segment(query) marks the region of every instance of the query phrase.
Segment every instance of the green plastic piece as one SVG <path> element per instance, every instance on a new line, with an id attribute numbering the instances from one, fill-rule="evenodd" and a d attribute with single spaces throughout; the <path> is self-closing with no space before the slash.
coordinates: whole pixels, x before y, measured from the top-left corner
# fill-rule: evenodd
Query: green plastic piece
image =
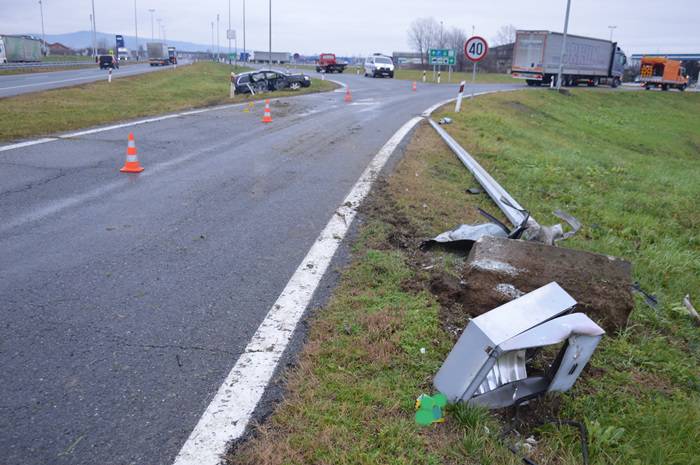
<path id="1" fill-rule="evenodd" d="M 434 423 L 444 421 L 443 413 L 443 409 L 447 404 L 447 399 L 443 394 L 439 393 L 434 396 L 430 396 L 423 394 L 416 399 L 416 411 L 415 419 L 418 424 L 424 426 L 428 426 Z"/>

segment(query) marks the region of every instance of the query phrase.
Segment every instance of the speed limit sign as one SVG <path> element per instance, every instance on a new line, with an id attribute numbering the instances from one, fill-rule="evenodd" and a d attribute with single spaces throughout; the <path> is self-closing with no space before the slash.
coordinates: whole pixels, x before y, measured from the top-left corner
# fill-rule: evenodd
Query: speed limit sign
<path id="1" fill-rule="evenodd" d="M 486 56 L 488 52 L 488 45 L 485 39 L 479 36 L 473 36 L 466 41 L 464 47 L 464 54 L 468 60 L 475 63 L 483 60 Z"/>

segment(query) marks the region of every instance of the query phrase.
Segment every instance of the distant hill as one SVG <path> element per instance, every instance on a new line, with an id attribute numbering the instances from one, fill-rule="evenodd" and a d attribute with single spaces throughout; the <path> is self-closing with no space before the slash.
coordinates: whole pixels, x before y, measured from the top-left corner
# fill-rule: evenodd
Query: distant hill
<path id="1" fill-rule="evenodd" d="M 59 42 L 71 48 L 78 49 L 89 47 L 92 45 L 92 33 L 89 31 L 79 31 L 75 32 L 62 34 L 46 34 L 47 43 Z M 167 45 L 173 46 L 182 51 L 208 51 L 212 46 L 167 39 Z M 115 45 L 115 34 L 98 32 L 97 35 L 98 44 L 101 39 L 105 39 L 108 45 L 114 47 Z M 125 45 L 129 50 L 134 50 L 136 45 L 136 40 L 134 36 L 130 36 L 124 35 Z M 139 43 L 145 50 L 145 43 L 151 41 L 150 35 L 146 36 L 139 35 Z M 40 38 L 42 34 L 32 33 L 31 35 Z M 225 51 L 224 42 L 221 42 L 222 53 Z"/>

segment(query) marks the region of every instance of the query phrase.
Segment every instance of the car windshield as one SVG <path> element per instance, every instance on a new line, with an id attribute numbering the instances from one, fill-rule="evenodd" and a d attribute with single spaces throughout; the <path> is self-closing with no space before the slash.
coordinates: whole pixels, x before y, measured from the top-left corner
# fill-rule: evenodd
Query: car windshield
<path id="1" fill-rule="evenodd" d="M 382 57 L 376 57 L 375 60 L 376 63 L 388 64 L 392 64 L 392 62 L 390 59 Z"/>

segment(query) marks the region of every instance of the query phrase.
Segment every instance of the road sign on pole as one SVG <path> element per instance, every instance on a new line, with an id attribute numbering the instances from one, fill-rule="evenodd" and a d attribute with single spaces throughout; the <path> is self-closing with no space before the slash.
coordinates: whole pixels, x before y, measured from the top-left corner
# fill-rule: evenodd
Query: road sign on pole
<path id="1" fill-rule="evenodd" d="M 451 66 L 456 64 L 456 51 L 451 49 L 429 49 L 428 54 L 429 64 L 434 66 L 439 65 L 437 66 L 444 65 Z"/>
<path id="2" fill-rule="evenodd" d="M 472 88 L 472 100 L 474 96 L 474 88 L 476 77 L 477 63 L 482 60 L 487 56 L 489 48 L 485 39 L 479 36 L 473 36 L 467 40 L 464 45 L 464 53 L 466 58 L 473 63 Z"/>

